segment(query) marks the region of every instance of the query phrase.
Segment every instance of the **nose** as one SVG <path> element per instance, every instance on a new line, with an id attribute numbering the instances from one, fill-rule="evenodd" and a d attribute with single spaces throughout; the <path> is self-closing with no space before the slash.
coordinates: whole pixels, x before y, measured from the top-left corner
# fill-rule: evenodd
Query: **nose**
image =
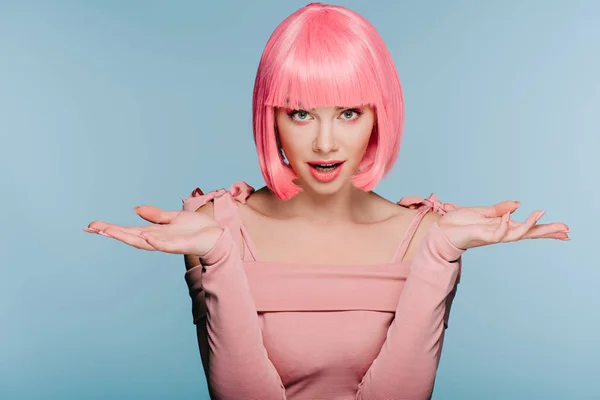
<path id="1" fill-rule="evenodd" d="M 336 151 L 340 148 L 336 140 L 334 132 L 333 124 L 326 122 L 321 122 L 319 127 L 315 138 L 313 142 L 313 151 L 320 153 L 327 153 Z"/>

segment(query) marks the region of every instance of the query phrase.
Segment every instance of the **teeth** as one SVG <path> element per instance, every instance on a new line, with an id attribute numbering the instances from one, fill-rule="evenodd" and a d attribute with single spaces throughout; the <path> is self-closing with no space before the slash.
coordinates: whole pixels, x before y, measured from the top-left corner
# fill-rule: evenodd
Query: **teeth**
<path id="1" fill-rule="evenodd" d="M 337 164 L 330 164 L 328 165 L 314 165 L 314 168 L 320 171 L 330 171 L 337 167 Z"/>
<path id="2" fill-rule="evenodd" d="M 339 165 L 335 163 L 331 164 L 313 164 L 313 166 L 318 167 L 333 167 Z"/>

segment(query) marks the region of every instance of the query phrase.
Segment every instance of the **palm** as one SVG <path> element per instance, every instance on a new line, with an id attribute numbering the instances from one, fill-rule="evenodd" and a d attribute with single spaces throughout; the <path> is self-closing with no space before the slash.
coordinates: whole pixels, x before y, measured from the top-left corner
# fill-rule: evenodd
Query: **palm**
<path id="1" fill-rule="evenodd" d="M 562 223 L 554 223 L 538 225 L 537 222 L 545 212 L 535 211 L 523 222 L 512 221 L 509 216 L 521 205 L 517 202 L 502 202 L 490 207 L 470 207 L 460 208 L 447 212 L 437 223 L 453 244 L 459 248 L 465 249 L 503 242 L 511 242 L 523 239 L 546 238 L 551 238 L 567 240 L 568 227 Z"/>
<path id="2" fill-rule="evenodd" d="M 99 221 L 92 222 L 88 227 L 87 231 L 94 233 L 99 233 L 116 239 L 136 248 L 153 251 L 161 251 L 176 254 L 193 254 L 202 256 L 211 249 L 222 232 L 220 225 L 212 218 L 205 214 L 187 211 L 166 211 L 150 206 L 142 206 L 135 210 L 142 218 L 153 223 L 145 226 L 122 226 Z"/>
<path id="3" fill-rule="evenodd" d="M 450 223 L 456 225 L 477 225 L 486 224 L 490 223 L 490 218 L 486 217 L 480 212 L 473 208 L 458 208 L 458 209 L 450 211 L 443 216 L 443 220 L 447 223 Z"/>

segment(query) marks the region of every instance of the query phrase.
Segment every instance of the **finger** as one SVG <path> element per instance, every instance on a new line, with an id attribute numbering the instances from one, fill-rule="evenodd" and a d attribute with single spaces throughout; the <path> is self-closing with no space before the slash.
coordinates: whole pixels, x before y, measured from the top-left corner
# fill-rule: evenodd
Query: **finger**
<path id="1" fill-rule="evenodd" d="M 539 236 L 533 237 L 530 239 L 538 239 L 549 238 L 563 240 L 571 240 L 566 232 L 559 232 L 557 233 L 547 234 Z"/>
<path id="2" fill-rule="evenodd" d="M 511 230 L 521 226 L 523 225 L 523 222 L 517 221 L 515 221 L 511 219 L 509 219 L 509 226 Z M 497 217 L 495 218 L 488 218 L 485 223 L 489 225 L 496 225 L 499 223 L 499 219 L 501 219 L 501 217 Z M 562 224 L 560 225 L 564 227 L 560 230 L 567 229 L 566 225 Z M 535 226 L 539 226 L 541 225 L 537 225 Z M 511 214 L 513 213 L 512 211 Z"/>
<path id="3" fill-rule="evenodd" d="M 508 213 L 512 213 L 516 211 L 520 207 L 521 203 L 517 201 L 504 201 L 491 206 L 478 207 L 474 207 L 479 213 L 488 218 L 501 217 L 508 212 Z"/>
<path id="4" fill-rule="evenodd" d="M 126 244 L 136 248 L 151 251 L 156 250 L 147 242 L 138 235 L 131 234 L 112 227 L 108 227 L 103 231 L 105 235 L 120 241 Z"/>
<path id="5" fill-rule="evenodd" d="M 509 231 L 510 212 L 508 210 L 502 217 L 500 222 L 500 226 L 496 230 L 490 231 L 491 239 L 489 240 L 493 243 L 497 243 L 503 240 L 503 239 Z"/>
<path id="6" fill-rule="evenodd" d="M 168 224 L 182 212 L 180 211 L 167 211 L 153 206 L 146 205 L 142 206 L 134 207 L 134 211 L 142 218 L 150 222 L 158 224 Z"/>
<path id="7" fill-rule="evenodd" d="M 114 224 L 107 223 L 102 221 L 94 221 L 88 225 L 88 229 L 83 229 L 86 231 L 92 233 L 101 233 L 107 229 L 107 228 L 116 229 L 129 234 L 139 236 L 140 233 L 145 230 L 154 230 L 160 227 L 157 225 L 151 225 L 143 227 L 137 226 L 122 226 Z"/>
<path id="8" fill-rule="evenodd" d="M 87 228 L 93 230 L 98 231 L 98 232 L 102 231 L 106 228 L 111 226 L 116 227 L 117 227 L 117 225 L 108 223 L 103 221 L 93 221 L 92 223 L 88 224 Z"/>
<path id="9" fill-rule="evenodd" d="M 552 223 L 550 224 L 537 225 L 532 228 L 524 235 L 523 239 L 531 239 L 541 237 L 545 237 L 545 235 L 549 235 L 562 233 L 567 234 L 571 232 L 565 224 L 559 223 Z"/>
<path id="10" fill-rule="evenodd" d="M 490 225 L 496 225 L 500 222 L 502 217 L 497 217 L 495 218 L 486 218 L 485 224 Z M 516 228 L 522 225 L 523 223 L 518 221 L 514 221 L 510 219 L 509 218 L 508 224 L 509 222 L 509 228 L 512 229 Z M 508 213 L 512 214 L 512 211 Z"/>
<path id="11" fill-rule="evenodd" d="M 503 239 L 504 242 L 509 242 L 521 240 L 535 225 L 540 218 L 544 215 L 545 211 L 533 211 L 527 219 L 523 224 L 517 227 L 508 233 Z"/>
<path id="12" fill-rule="evenodd" d="M 557 232 L 553 233 L 548 233 L 546 234 L 529 237 L 527 235 L 522 239 L 543 239 L 548 238 L 564 240 L 570 240 L 570 239 L 567 232 Z"/>
<path id="13" fill-rule="evenodd" d="M 135 230 L 136 231 L 141 231 L 141 227 L 128 227 L 97 221 L 99 222 L 94 222 L 88 225 L 87 231 L 91 233 L 100 233 L 104 232 L 108 228 L 115 229 L 132 234 L 136 234 Z"/>

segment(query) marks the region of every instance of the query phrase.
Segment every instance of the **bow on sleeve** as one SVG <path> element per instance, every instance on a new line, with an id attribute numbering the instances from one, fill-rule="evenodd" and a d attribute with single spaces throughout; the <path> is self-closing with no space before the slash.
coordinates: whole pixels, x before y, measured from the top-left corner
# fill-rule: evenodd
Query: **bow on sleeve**
<path id="1" fill-rule="evenodd" d="M 199 187 L 193 190 L 189 197 L 182 199 L 182 209 L 185 211 L 194 211 L 216 198 L 228 193 L 236 202 L 245 203 L 247 198 L 254 190 L 253 188 L 244 182 L 239 181 L 232 185 L 228 190 L 220 189 L 205 194 Z"/>
<path id="2" fill-rule="evenodd" d="M 422 210 L 426 209 L 443 215 L 450 211 L 460 208 L 452 203 L 440 202 L 436 194 L 432 193 L 429 197 L 424 199 L 420 197 L 416 196 L 410 196 L 402 198 L 398 203 L 400 205 L 406 207 L 410 209 L 417 209 Z"/>

